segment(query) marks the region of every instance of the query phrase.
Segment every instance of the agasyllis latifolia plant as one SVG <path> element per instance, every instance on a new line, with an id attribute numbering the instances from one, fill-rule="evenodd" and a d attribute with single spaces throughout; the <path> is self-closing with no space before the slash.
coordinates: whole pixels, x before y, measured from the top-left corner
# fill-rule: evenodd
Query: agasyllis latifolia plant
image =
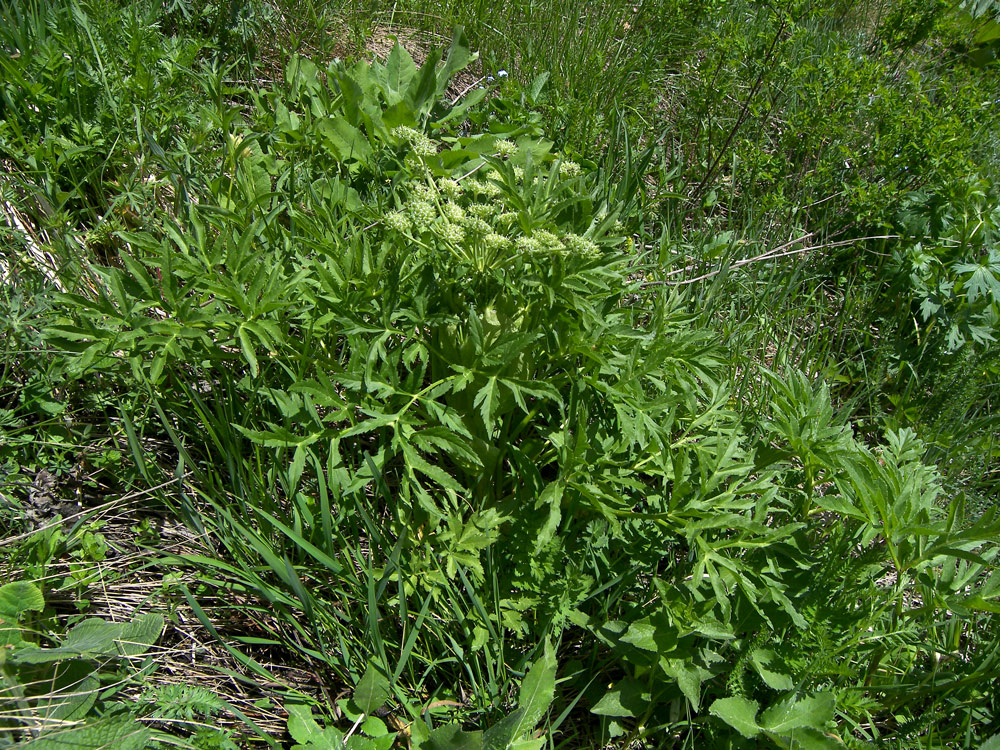
<path id="1" fill-rule="evenodd" d="M 208 109 L 224 136 L 174 192 L 188 197 L 141 232 L 119 233 L 128 250 L 115 265 L 93 268 L 97 293 L 64 295 L 70 313 L 48 328 L 51 342 L 77 354 L 75 368 L 115 375 L 132 401 L 128 421 L 134 457 L 149 478 L 169 459 L 193 474 L 194 489 L 175 506 L 214 540 L 220 556 L 178 559 L 202 570 L 206 584 L 251 595 L 263 604 L 242 609 L 267 635 L 353 685 L 375 669 L 401 711 L 409 711 L 414 745 L 436 720 L 419 706 L 442 699 L 467 721 L 489 723 L 503 712 L 521 676 L 549 637 L 563 666 L 555 716 L 536 718 L 554 732 L 570 715 L 597 716 L 591 730 L 605 740 L 700 736 L 737 743 L 761 736 L 787 747 L 827 747 L 919 731 L 894 719 L 904 709 L 919 717 L 957 702 L 975 712 L 985 696 L 984 640 L 970 637 L 971 622 L 996 608 L 994 519 L 966 523 L 958 502 L 944 499 L 912 433 L 892 433 L 884 447 L 864 447 L 834 418 L 827 390 L 803 377 L 772 381 L 775 413 L 762 424 L 742 424 L 726 390 L 727 356 L 712 334 L 648 278 L 657 272 L 619 231 L 610 191 L 591 171 L 559 155 L 527 125 L 496 123 L 489 132 L 464 133 L 460 124 L 487 91 L 457 97 L 448 82 L 475 60 L 459 32 L 443 60 L 433 52 L 421 67 L 398 45 L 385 63 L 319 66 L 293 57 L 282 85 L 266 92 L 220 92 Z M 172 450 L 152 454 L 143 437 L 167 438 Z M 226 103 L 235 93 L 254 103 L 249 114 Z M 528 742 L 521 727 L 501 744 Z"/>

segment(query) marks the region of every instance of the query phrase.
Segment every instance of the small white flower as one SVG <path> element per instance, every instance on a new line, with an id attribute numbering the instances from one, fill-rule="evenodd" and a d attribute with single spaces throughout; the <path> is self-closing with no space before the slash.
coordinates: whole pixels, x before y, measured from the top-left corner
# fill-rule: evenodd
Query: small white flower
<path id="1" fill-rule="evenodd" d="M 497 72 L 497 78 L 504 78 L 508 77 L 508 72 L 504 69 L 502 69 Z"/>
<path id="2" fill-rule="evenodd" d="M 492 228 L 489 223 L 478 217 L 470 217 L 466 216 L 464 222 L 465 228 L 471 233 L 476 235 L 483 236 L 490 234 L 492 232 Z"/>
<path id="3" fill-rule="evenodd" d="M 565 250 L 565 246 L 558 236 L 547 230 L 538 230 L 532 235 L 541 243 L 545 249 L 558 253 Z"/>
<path id="4" fill-rule="evenodd" d="M 433 141 L 426 135 L 412 128 L 405 126 L 399 126 L 392 129 L 391 134 L 394 137 L 409 144 L 412 149 L 414 154 L 421 157 L 428 157 L 436 155 L 437 148 Z"/>
<path id="5" fill-rule="evenodd" d="M 430 203 L 435 199 L 435 193 L 426 183 L 415 183 L 411 189 L 412 195 L 416 201 L 417 200 Z"/>
<path id="6" fill-rule="evenodd" d="M 538 253 L 543 251 L 544 249 L 542 245 L 536 238 L 529 236 L 523 236 L 517 239 L 516 245 L 519 250 L 526 253 Z"/>
<path id="7" fill-rule="evenodd" d="M 495 207 L 493 205 L 489 204 L 476 203 L 469 206 L 467 210 L 472 215 L 481 219 L 485 219 L 493 215 L 495 211 Z"/>
<path id="8" fill-rule="evenodd" d="M 494 197 L 498 195 L 502 192 L 500 187 L 497 184 L 490 180 L 476 180 L 471 183 L 474 190 L 486 197 Z"/>

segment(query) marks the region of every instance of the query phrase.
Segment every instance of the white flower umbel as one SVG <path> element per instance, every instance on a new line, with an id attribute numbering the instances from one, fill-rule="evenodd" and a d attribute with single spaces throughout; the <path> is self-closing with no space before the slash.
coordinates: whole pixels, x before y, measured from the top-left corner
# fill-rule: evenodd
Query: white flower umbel
<path id="1" fill-rule="evenodd" d="M 437 185 L 441 194 L 452 200 L 458 200 L 461 196 L 463 192 L 463 188 L 461 183 L 454 179 L 444 178 L 438 181 Z"/>
<path id="2" fill-rule="evenodd" d="M 398 126 L 391 131 L 393 137 L 409 144 L 414 154 L 420 157 L 430 157 L 437 154 L 437 146 L 428 136 L 414 129 L 407 126 Z"/>
<path id="3" fill-rule="evenodd" d="M 575 234 L 568 234 L 563 237 L 563 242 L 568 251 L 572 254 L 580 256 L 587 259 L 592 259 L 600 257 L 600 251 L 598 245 L 591 240 Z"/>
<path id="4" fill-rule="evenodd" d="M 461 207 L 453 203 L 447 203 L 441 207 L 441 213 L 448 221 L 456 224 L 464 221 L 466 217 L 465 212 Z"/>
<path id="5" fill-rule="evenodd" d="M 432 228 L 434 233 L 443 241 L 453 244 L 459 244 L 463 242 L 465 238 L 464 230 L 459 225 L 444 221 L 435 223 Z"/>
<path id="6" fill-rule="evenodd" d="M 429 203 L 422 201 L 414 201 L 407 206 L 407 211 L 418 231 L 425 231 L 429 229 L 437 217 L 437 213 L 434 207 Z"/>
<path id="7" fill-rule="evenodd" d="M 514 143 L 506 139 L 500 139 L 496 141 L 495 146 L 497 155 L 502 158 L 508 158 L 516 152 L 517 148 Z"/>
<path id="8" fill-rule="evenodd" d="M 410 218 L 404 212 L 392 212 L 385 216 L 384 222 L 386 227 L 400 233 L 405 233 L 409 232 L 412 226 Z"/>

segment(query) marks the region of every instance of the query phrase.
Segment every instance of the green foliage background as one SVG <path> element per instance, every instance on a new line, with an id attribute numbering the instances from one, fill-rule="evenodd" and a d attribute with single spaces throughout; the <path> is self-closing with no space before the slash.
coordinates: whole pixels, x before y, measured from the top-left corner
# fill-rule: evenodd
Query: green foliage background
<path id="1" fill-rule="evenodd" d="M 0 576 L 0 744 L 103 746 L 110 736 L 129 745 L 466 748 L 689 747 L 991 747 L 996 741 L 997 578 L 997 330 L 1000 311 L 994 49 L 998 14 L 992 3 L 829 2 L 699 3 L 394 4 L 132 3 L 0 3 L 0 298 L 4 308 L 0 379 Z M 274 736 L 208 689 L 157 682 L 156 634 L 85 616 L 110 559 L 97 504 L 133 492 L 150 501 L 118 576 L 153 574 L 222 645 L 238 673 L 282 707 L 288 736 Z M 376 61 L 359 46 L 403 29 L 449 45 L 397 45 Z M 28 666 L 66 662 L 81 679 L 41 694 Z M 157 534 L 155 517 L 186 524 L 203 546 L 178 550 Z M 312 671 L 317 693 L 285 684 L 262 653 Z M 244 634 L 220 634 L 203 604 L 221 600 Z M 71 731 L 50 721 L 54 696 L 70 693 Z M 98 692 L 94 685 L 130 686 L 150 679 L 145 693 Z M 80 648 L 81 630 L 105 628 L 99 646 Z M 218 713 L 234 715 L 245 732 L 212 727 Z"/>

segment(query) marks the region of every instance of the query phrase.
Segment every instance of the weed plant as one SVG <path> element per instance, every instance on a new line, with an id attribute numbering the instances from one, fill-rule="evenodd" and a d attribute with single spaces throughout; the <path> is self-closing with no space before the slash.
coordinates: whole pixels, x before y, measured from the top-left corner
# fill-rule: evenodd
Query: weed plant
<path id="1" fill-rule="evenodd" d="M 954 49 L 957 39 L 988 53 L 990 9 L 880 4 L 588 4 L 419 6 L 335 8 L 312 4 L 298 17 L 279 59 L 260 59 L 260 36 L 292 12 L 277 5 L 69 3 L 0 6 L 0 205 L 4 218 L 0 525 L 7 531 L 0 602 L 0 743 L 82 747 L 284 745 L 301 748 L 784 747 L 991 747 L 996 745 L 997 553 L 994 339 L 1000 294 L 989 112 L 978 103 L 995 74 Z M 224 647 L 240 680 L 281 685 L 272 654 L 312 673 L 319 689 L 272 692 L 287 718 L 287 737 L 271 737 L 209 690 L 157 681 L 155 650 L 135 669 L 162 629 L 158 615 L 136 613 L 124 624 L 56 612 L 50 561 L 74 555 L 77 610 L 104 580 L 100 527 L 62 526 L 58 496 L 81 465 L 99 495 L 139 488 L 155 499 L 147 510 L 181 520 L 204 541 L 199 552 L 173 548 L 146 532 L 146 569 L 188 575 L 172 592 Z M 330 30 L 357 23 L 362 9 L 377 23 L 450 30 L 451 44 L 416 61 L 401 44 L 376 62 L 334 59 Z M 134 701 L 94 683 L 148 679 Z M 221 711 L 245 719 L 245 735 L 210 730 Z M 527 39 L 515 56 L 500 41 L 515 31 Z"/>

